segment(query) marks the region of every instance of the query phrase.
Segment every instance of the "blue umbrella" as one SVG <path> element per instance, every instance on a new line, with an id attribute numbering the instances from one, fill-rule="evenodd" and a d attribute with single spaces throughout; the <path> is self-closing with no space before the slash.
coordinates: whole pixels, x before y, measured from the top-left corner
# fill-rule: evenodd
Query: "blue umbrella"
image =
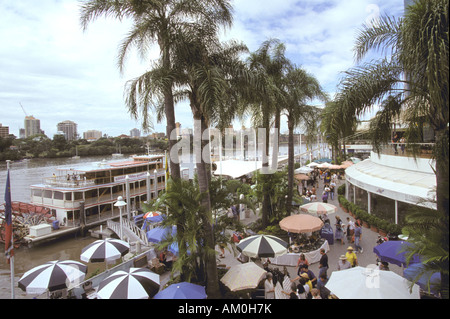
<path id="1" fill-rule="evenodd" d="M 441 276 L 439 272 L 432 273 L 431 271 L 425 271 L 423 274 L 424 266 L 422 263 L 416 263 L 408 266 L 408 268 L 404 269 L 403 274 L 404 277 L 409 280 L 412 281 L 416 280 L 416 277 L 421 273 L 423 273 L 421 277 L 416 282 L 422 289 L 428 291 L 428 282 L 430 287 L 430 291 L 435 294 L 439 293 L 438 292 L 438 288 L 441 282 Z"/>
<path id="2" fill-rule="evenodd" d="M 179 255 L 179 251 L 178 244 L 177 242 L 174 242 L 168 246 L 168 250 L 174 254 L 178 256 Z M 190 251 L 191 250 L 187 249 L 187 254 L 190 255 Z"/>
<path id="3" fill-rule="evenodd" d="M 151 223 L 155 223 L 162 222 L 164 219 L 165 218 L 161 215 L 155 215 L 157 216 L 153 216 L 145 218 L 143 224 L 142 228 L 143 230 L 147 230 L 148 225 Z"/>
<path id="4" fill-rule="evenodd" d="M 180 283 L 176 283 L 169 286 L 165 289 L 156 294 L 152 299 L 206 299 L 207 297 L 205 287 L 190 283 L 186 282 L 182 282 Z"/>
<path id="5" fill-rule="evenodd" d="M 175 237 L 176 233 L 176 226 L 171 226 L 173 227 L 156 227 L 147 232 L 147 237 L 148 241 L 156 243 L 158 243 L 171 237 Z"/>
<path id="6" fill-rule="evenodd" d="M 409 247 L 407 246 L 412 246 L 412 244 L 404 241 L 386 241 L 381 244 L 374 247 L 373 252 L 380 258 L 382 262 L 387 262 L 395 264 L 399 266 L 406 266 L 406 260 L 409 253 L 404 250 Z M 420 257 L 415 254 L 409 261 L 410 264 L 416 263 L 420 263 Z"/>

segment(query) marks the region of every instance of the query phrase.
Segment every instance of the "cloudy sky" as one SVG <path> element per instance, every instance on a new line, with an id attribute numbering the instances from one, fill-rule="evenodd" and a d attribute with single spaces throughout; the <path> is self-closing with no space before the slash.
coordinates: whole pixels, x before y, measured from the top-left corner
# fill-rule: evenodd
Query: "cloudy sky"
<path id="1" fill-rule="evenodd" d="M 27 115 L 31 115 L 41 120 L 41 127 L 51 139 L 56 132 L 56 124 L 67 119 L 77 123 L 80 136 L 85 131 L 95 129 L 112 136 L 129 133 L 132 128 L 140 128 L 140 121 L 132 120 L 124 104 L 123 89 L 126 81 L 143 73 L 147 66 L 137 55 L 131 55 L 127 61 L 125 72 L 121 75 L 116 65 L 118 46 L 131 26 L 130 22 L 101 18 L 91 23 L 86 31 L 81 30 L 79 15 L 79 0 L 0 0 L 0 111 L 0 124 L 10 127 L 10 133 L 19 136 L 19 128 L 23 128 L 24 114 L 21 103 Z M 380 14 L 399 16 L 403 14 L 403 0 L 384 1 L 366 0 L 233 0 L 234 14 L 234 26 L 223 35 L 224 39 L 238 39 L 245 43 L 251 51 L 257 50 L 261 43 L 270 38 L 277 38 L 286 44 L 288 58 L 317 77 L 324 89 L 332 96 L 335 92 L 342 72 L 354 65 L 353 47 L 356 31 L 363 23 Z M 176 119 L 185 127 L 192 127 L 192 117 L 187 103 L 180 103 L 176 108 Z M 154 123 L 155 131 L 165 133 L 165 124 Z M 157 56 L 158 52 L 156 48 L 149 56 Z"/>

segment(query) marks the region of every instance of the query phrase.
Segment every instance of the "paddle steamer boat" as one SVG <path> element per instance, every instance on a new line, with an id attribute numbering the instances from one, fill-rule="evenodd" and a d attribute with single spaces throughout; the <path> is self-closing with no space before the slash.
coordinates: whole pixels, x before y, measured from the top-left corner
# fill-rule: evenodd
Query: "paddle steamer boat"
<path id="1" fill-rule="evenodd" d="M 119 195 L 128 200 L 128 208 L 135 209 L 142 202 L 147 201 L 149 195 L 153 200 L 165 187 L 164 155 L 145 155 L 143 156 L 134 156 L 126 160 L 106 162 L 81 164 L 67 168 L 59 168 L 53 176 L 44 179 L 42 184 L 31 185 L 31 204 L 42 206 L 49 209 L 51 213 L 61 226 L 69 227 L 90 226 L 95 226 L 110 218 L 119 217 L 119 208 L 114 206 Z M 127 188 L 129 188 L 129 193 L 127 198 Z M 126 208 L 123 213 L 127 212 Z"/>

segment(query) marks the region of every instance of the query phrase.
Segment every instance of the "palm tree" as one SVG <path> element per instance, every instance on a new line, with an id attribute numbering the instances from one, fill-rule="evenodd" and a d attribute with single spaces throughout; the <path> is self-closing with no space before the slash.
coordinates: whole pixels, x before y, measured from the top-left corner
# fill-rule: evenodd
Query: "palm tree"
<path id="1" fill-rule="evenodd" d="M 199 20 L 208 22 L 213 25 L 219 25 L 230 26 L 232 22 L 231 6 L 228 0 L 105 0 L 90 0 L 81 5 L 81 24 L 85 30 L 89 22 L 101 16 L 112 16 L 120 20 L 127 18 L 133 19 L 133 26 L 128 35 L 121 44 L 118 61 L 119 68 L 122 70 L 129 49 L 134 46 L 144 55 L 152 43 L 158 43 L 161 54 L 161 64 L 159 81 L 155 83 L 149 82 L 151 78 L 147 76 L 146 79 L 136 79 L 129 83 L 127 103 L 130 113 L 137 118 L 141 108 L 143 127 L 147 130 L 150 126 L 149 117 L 149 108 L 151 98 L 156 96 L 157 104 L 164 105 L 164 110 L 167 123 L 166 132 L 169 139 L 169 151 L 173 148 L 177 141 L 171 138 L 171 132 L 176 129 L 173 91 L 173 82 L 171 56 L 176 35 L 186 26 Z M 177 152 L 171 152 L 170 167 L 172 178 L 180 178 L 180 170 Z"/>
<path id="2" fill-rule="evenodd" d="M 449 89 L 448 85 L 449 75 L 449 65 L 448 0 L 437 0 L 433 1 L 419 0 L 406 10 L 405 16 L 401 19 L 383 17 L 370 26 L 364 26 L 358 38 L 355 50 L 359 61 L 372 49 L 391 50 L 391 56 L 380 61 L 353 68 L 346 73 L 338 99 L 343 104 L 347 114 L 360 114 L 378 102 L 382 104 L 377 118 L 378 124 L 373 130 L 379 136 L 385 137 L 381 131 L 389 126 L 392 116 L 402 113 L 403 117 L 409 128 L 408 142 L 417 142 L 416 127 L 420 127 L 420 121 L 428 123 L 435 133 L 435 145 L 433 154 L 436 162 L 436 185 L 437 211 L 445 213 L 442 221 L 445 229 L 438 238 L 432 237 L 442 245 L 443 250 L 431 252 L 429 254 L 444 254 L 436 257 L 447 261 L 447 271 L 441 271 L 442 288 L 448 287 L 449 202 L 448 198 L 449 184 Z M 448 299 L 448 290 L 442 294 Z M 386 140 L 378 140 L 378 144 Z"/>
<path id="3" fill-rule="evenodd" d="M 229 108 L 230 102 L 227 95 L 230 89 L 238 85 L 243 73 L 244 65 L 239 59 L 239 55 L 247 50 L 246 46 L 232 41 L 226 44 L 220 43 L 217 37 L 217 29 L 212 25 L 206 24 L 197 26 L 179 37 L 173 58 L 173 65 L 177 75 L 175 79 L 178 87 L 176 94 L 177 99 L 185 98 L 189 100 L 194 120 L 194 148 L 197 169 L 199 190 L 202 194 L 201 203 L 203 213 L 200 217 L 202 222 L 206 253 L 205 257 L 208 297 L 215 298 L 219 296 L 219 291 L 215 253 L 215 245 L 212 227 L 211 202 L 209 189 L 210 183 L 210 175 L 206 164 L 210 153 L 208 141 L 201 137 L 209 136 L 208 129 L 212 123 L 219 123 L 222 114 L 232 112 Z"/>
<path id="4" fill-rule="evenodd" d="M 270 195 L 268 192 L 268 183 L 270 183 L 270 174 L 268 158 L 269 151 L 270 125 L 271 120 L 274 115 L 279 118 L 280 109 L 276 107 L 282 101 L 283 97 L 281 89 L 281 80 L 289 61 L 284 56 L 285 46 L 274 38 L 264 42 L 256 52 L 251 53 L 247 62 L 250 69 L 254 76 L 253 87 L 247 91 L 246 99 L 249 104 L 247 111 L 251 113 L 255 127 L 261 127 L 265 129 L 265 142 L 264 149 L 262 153 L 263 170 L 265 174 L 261 178 L 263 184 L 263 192 L 264 196 L 262 210 L 262 223 L 263 227 L 267 227 L 270 205 Z M 279 130 L 279 123 L 275 123 L 276 127 Z M 279 152 L 274 150 L 276 154 Z"/>
<path id="5" fill-rule="evenodd" d="M 326 137 L 327 142 L 332 145 L 333 151 L 333 156 L 336 163 L 341 161 L 342 157 L 346 158 L 345 149 L 345 140 L 356 131 L 357 123 L 357 117 L 353 114 L 347 114 L 340 103 L 336 101 L 332 101 L 327 103 L 320 116 L 321 119 L 320 126 L 322 132 Z M 341 153 L 341 141 L 344 148 L 344 154 Z"/>
<path id="6" fill-rule="evenodd" d="M 293 193 L 294 163 L 294 130 L 300 123 L 304 123 L 308 130 L 311 131 L 315 128 L 320 112 L 318 108 L 305 104 L 316 98 L 326 101 L 327 97 L 321 88 L 319 83 L 315 77 L 309 74 L 300 67 L 292 66 L 283 79 L 284 84 L 283 86 L 285 99 L 283 107 L 286 112 L 288 120 L 288 129 L 289 133 L 288 146 L 288 193 L 286 201 L 286 205 L 289 212 L 291 208 Z"/>

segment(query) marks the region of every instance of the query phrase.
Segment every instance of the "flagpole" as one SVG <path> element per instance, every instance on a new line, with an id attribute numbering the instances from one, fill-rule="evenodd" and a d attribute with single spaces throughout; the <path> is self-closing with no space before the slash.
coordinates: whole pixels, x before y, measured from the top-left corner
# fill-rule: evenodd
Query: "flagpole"
<path id="1" fill-rule="evenodd" d="M 15 275 L 14 268 L 14 254 L 11 255 L 9 259 L 10 263 L 10 267 L 11 283 L 11 299 L 15 299 L 15 292 L 14 287 L 15 289 L 14 279 Z M 14 247 L 14 242 L 13 235 L 14 233 L 12 228 L 11 237 L 11 249 L 15 248 Z M 7 171 L 9 177 L 10 165 L 10 160 L 6 160 L 7 166 Z"/>

